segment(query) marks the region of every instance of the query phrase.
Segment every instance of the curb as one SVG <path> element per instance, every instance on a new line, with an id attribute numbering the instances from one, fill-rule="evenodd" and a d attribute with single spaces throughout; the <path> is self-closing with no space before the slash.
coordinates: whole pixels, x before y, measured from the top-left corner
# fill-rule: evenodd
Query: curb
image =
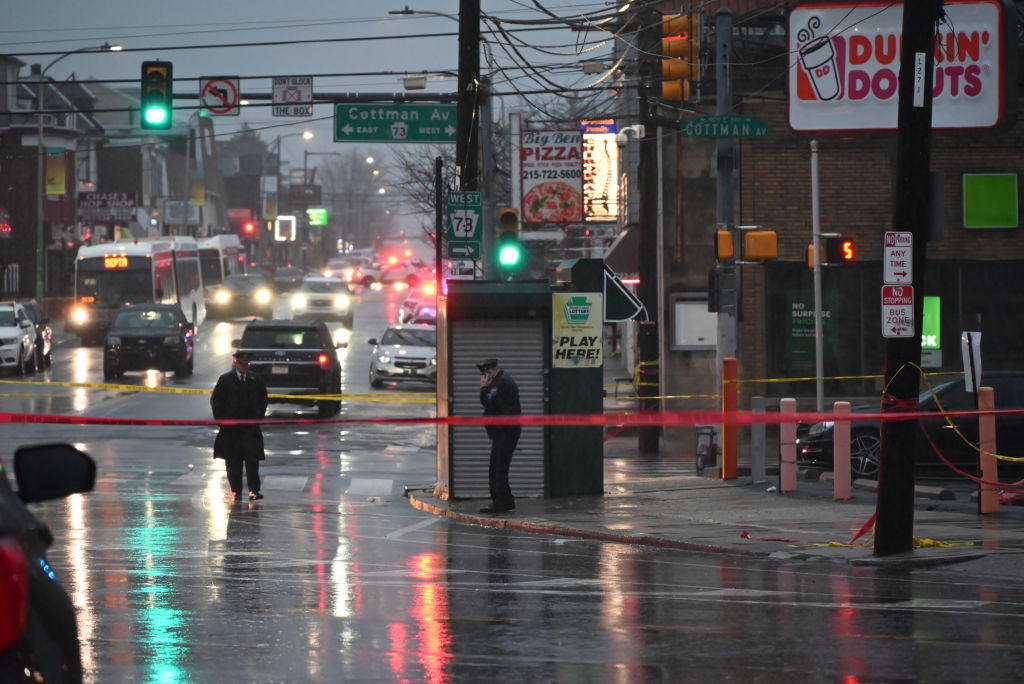
<path id="1" fill-rule="evenodd" d="M 760 557 L 769 557 L 772 552 L 755 550 L 743 550 L 730 547 L 683 542 L 656 537 L 641 537 L 541 524 L 508 519 L 485 517 L 454 511 L 420 499 L 410 491 L 407 495 L 411 505 L 418 510 L 440 516 L 448 517 L 457 521 L 497 529 L 506 529 L 533 533 L 563 536 L 672 549 Z"/>

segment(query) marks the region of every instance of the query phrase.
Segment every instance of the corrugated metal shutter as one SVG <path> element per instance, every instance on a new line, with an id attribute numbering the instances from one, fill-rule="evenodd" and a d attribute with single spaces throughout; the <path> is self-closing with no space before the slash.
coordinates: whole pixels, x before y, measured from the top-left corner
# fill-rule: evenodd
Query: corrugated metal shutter
<path id="1" fill-rule="evenodd" d="M 483 414 L 479 399 L 479 372 L 475 366 L 486 358 L 497 357 L 503 369 L 513 377 L 519 389 L 523 414 L 545 414 L 545 331 L 543 323 L 537 320 L 473 320 L 453 322 L 451 353 L 453 416 L 477 416 Z M 489 498 L 488 473 L 490 443 L 483 426 L 454 426 L 452 433 L 452 498 Z M 543 426 L 525 426 L 513 457 L 510 472 L 510 485 L 515 497 L 541 497 L 544 492 L 545 435 Z"/>

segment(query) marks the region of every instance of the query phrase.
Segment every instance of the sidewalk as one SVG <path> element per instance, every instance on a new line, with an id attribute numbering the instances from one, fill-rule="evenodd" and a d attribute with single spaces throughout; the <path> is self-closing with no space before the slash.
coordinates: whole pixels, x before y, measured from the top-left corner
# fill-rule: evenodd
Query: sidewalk
<path id="1" fill-rule="evenodd" d="M 502 529 L 670 548 L 738 554 L 784 560 L 828 560 L 859 565 L 914 567 L 968 561 L 980 572 L 1024 575 L 1019 559 L 1024 550 L 1024 507 L 1004 506 L 998 515 L 979 516 L 976 504 L 961 492 L 956 500 L 916 499 L 914 536 L 926 545 L 907 553 L 877 559 L 873 554 L 870 528 L 851 546 L 852 539 L 865 527 L 875 510 L 875 492 L 855 488 L 850 500 L 834 501 L 831 483 L 800 481 L 796 492 L 778 493 L 771 475 L 768 482 L 753 483 L 749 477 L 729 481 L 688 474 L 618 480 L 607 464 L 604 497 L 571 497 L 551 499 L 517 499 L 516 511 L 498 516 L 478 513 L 487 500 L 442 501 L 428 491 L 410 490 L 407 496 L 416 509 L 463 522 Z M 639 459 L 635 438 L 614 438 L 605 444 L 605 462 Z"/>

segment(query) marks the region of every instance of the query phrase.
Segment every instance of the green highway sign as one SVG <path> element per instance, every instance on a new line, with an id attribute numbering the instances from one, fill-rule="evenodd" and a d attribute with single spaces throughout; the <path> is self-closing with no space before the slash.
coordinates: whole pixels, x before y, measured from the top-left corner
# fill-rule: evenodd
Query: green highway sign
<path id="1" fill-rule="evenodd" d="M 448 193 L 447 212 L 446 253 L 449 259 L 479 259 L 481 254 L 481 245 L 482 233 L 480 226 L 482 215 L 482 193 L 478 191 L 452 191 Z"/>
<path id="2" fill-rule="evenodd" d="M 735 137 L 763 137 L 768 135 L 769 129 L 767 122 L 756 118 L 738 115 L 709 115 L 681 123 L 680 128 L 680 134 L 684 137 L 722 138 Z"/>
<path id="3" fill-rule="evenodd" d="M 360 104 L 335 104 L 335 142 L 373 142 L 454 143 L 456 131 L 456 104 L 405 104 L 364 103 Z"/>
<path id="4" fill-rule="evenodd" d="M 329 219 L 329 213 L 327 209 L 320 207 L 316 207 L 312 208 L 307 208 L 306 211 L 310 226 L 324 226 L 328 225 Z"/>

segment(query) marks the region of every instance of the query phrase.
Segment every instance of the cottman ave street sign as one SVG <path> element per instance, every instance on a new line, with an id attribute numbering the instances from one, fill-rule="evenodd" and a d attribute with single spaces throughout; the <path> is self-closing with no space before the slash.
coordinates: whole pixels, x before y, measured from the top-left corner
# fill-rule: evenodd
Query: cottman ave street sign
<path id="1" fill-rule="evenodd" d="M 392 104 L 374 103 L 370 104 L 335 104 L 335 142 L 385 142 L 408 143 L 454 143 L 456 131 L 456 104 Z"/>
<path id="2" fill-rule="evenodd" d="M 680 134 L 684 137 L 724 138 L 733 137 L 763 137 L 768 135 L 769 129 L 767 122 L 752 117 L 737 115 L 710 115 L 684 122 L 680 126 Z"/>

